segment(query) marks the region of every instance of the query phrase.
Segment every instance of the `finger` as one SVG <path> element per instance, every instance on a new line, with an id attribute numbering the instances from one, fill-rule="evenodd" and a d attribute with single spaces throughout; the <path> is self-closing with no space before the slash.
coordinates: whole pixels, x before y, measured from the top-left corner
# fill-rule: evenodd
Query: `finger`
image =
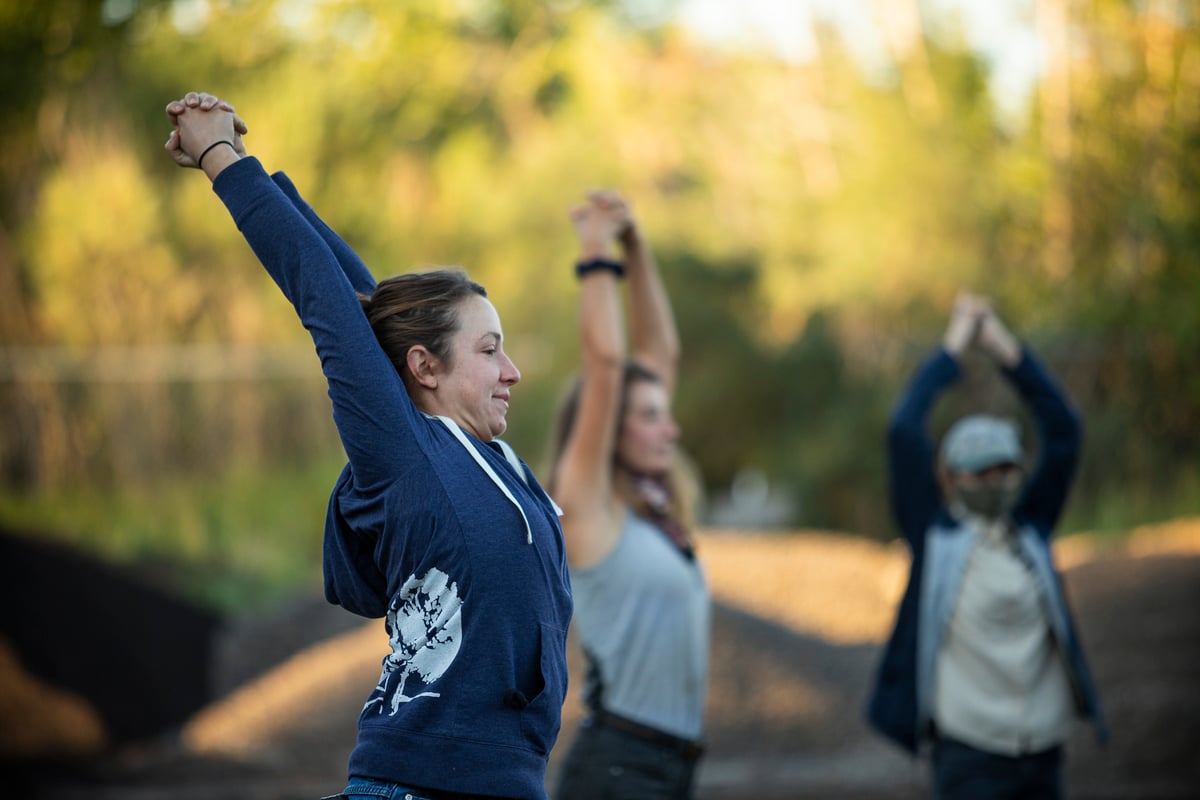
<path id="1" fill-rule="evenodd" d="M 236 133 L 243 135 L 248 134 L 248 128 L 245 122 L 238 116 L 234 113 L 234 128 Z"/>
<path id="2" fill-rule="evenodd" d="M 201 98 L 197 92 L 192 91 L 187 93 L 183 98 L 183 102 L 189 107 L 193 108 L 198 106 Z"/>
<path id="3" fill-rule="evenodd" d="M 626 203 L 622 195 L 618 191 L 611 189 L 605 193 L 606 201 L 615 208 L 624 208 Z"/>
<path id="4" fill-rule="evenodd" d="M 608 190 L 600 190 L 593 193 L 591 198 L 594 203 L 606 209 L 611 209 L 614 204 L 614 194 Z"/>
<path id="5" fill-rule="evenodd" d="M 182 148 L 178 130 L 177 129 L 170 132 L 164 147 L 180 165 L 189 166 L 192 164 L 192 159 Z"/>
<path id="6" fill-rule="evenodd" d="M 181 101 L 177 100 L 168 104 L 166 108 L 166 112 L 171 125 L 177 127 L 179 124 L 179 117 L 188 109 Z"/>
<path id="7" fill-rule="evenodd" d="M 605 189 L 593 188 L 587 191 L 586 196 L 589 203 L 596 204 L 604 204 L 604 197 Z"/>

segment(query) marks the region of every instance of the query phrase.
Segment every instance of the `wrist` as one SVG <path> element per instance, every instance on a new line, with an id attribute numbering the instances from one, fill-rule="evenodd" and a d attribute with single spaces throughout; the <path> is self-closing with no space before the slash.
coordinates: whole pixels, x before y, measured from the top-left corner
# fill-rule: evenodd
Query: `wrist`
<path id="1" fill-rule="evenodd" d="M 585 239 L 580 241 L 580 250 L 579 261 L 612 258 L 610 243 L 607 239 Z"/>
<path id="2" fill-rule="evenodd" d="M 209 147 L 201 159 L 197 159 L 197 165 L 212 181 L 226 168 L 240 159 L 241 155 L 236 152 L 231 143 L 224 141 L 220 141 Z"/>
<path id="3" fill-rule="evenodd" d="M 590 273 L 599 272 L 610 272 L 617 278 L 623 277 L 625 272 L 624 266 L 621 262 L 605 257 L 585 258 L 580 259 L 575 266 L 576 276 L 581 279 Z"/>
<path id="4" fill-rule="evenodd" d="M 576 260 L 578 262 L 597 260 L 605 260 L 603 259 L 613 260 L 613 256 L 611 252 L 605 248 L 593 249 L 585 248 L 580 250 Z"/>
<path id="5" fill-rule="evenodd" d="M 222 139 L 214 142 L 205 147 L 196 158 L 196 164 L 198 168 L 203 169 L 203 163 L 205 159 L 211 152 L 220 147 L 227 145 L 230 150 L 235 149 L 231 141 Z"/>
<path id="6" fill-rule="evenodd" d="M 1010 335 L 998 339 L 993 345 L 992 350 L 994 357 L 1005 367 L 1009 369 L 1015 368 L 1021 361 L 1023 351 L 1020 342 L 1014 337 Z"/>
<path id="7" fill-rule="evenodd" d="M 971 331 L 958 327 L 954 327 L 947 331 L 943 337 L 942 344 L 944 349 L 950 354 L 955 357 L 959 357 L 965 352 L 969 345 L 971 340 Z"/>

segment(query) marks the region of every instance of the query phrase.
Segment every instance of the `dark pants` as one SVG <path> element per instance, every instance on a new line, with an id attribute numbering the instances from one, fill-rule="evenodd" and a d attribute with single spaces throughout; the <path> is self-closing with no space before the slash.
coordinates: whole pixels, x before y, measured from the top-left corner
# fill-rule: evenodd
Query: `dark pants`
<path id="1" fill-rule="evenodd" d="M 932 755 L 933 791 L 934 800 L 1062 800 L 1062 747 L 1055 747 L 1042 752 L 1014 757 L 994 754 L 976 749 L 956 740 L 939 737 L 934 740 Z"/>
<path id="2" fill-rule="evenodd" d="M 604 726 L 589 719 L 582 724 L 564 763 L 558 787 L 554 795 L 555 800 L 688 800 L 692 798 L 696 760 L 686 758 L 668 749 L 625 732 Z"/>

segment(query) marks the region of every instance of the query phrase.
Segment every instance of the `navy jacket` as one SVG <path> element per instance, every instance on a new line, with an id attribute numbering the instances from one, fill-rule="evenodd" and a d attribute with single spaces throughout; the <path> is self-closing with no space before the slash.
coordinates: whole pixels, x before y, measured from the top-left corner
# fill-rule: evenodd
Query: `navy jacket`
<path id="1" fill-rule="evenodd" d="M 392 650 L 360 714 L 357 743 L 350 757 L 349 774 L 444 791 L 515 798 L 543 798 L 547 757 L 556 739 L 567 682 L 565 646 L 572 605 L 564 548 L 556 508 L 525 465 L 496 441 L 486 443 L 462 431 L 451 420 L 424 415 L 412 403 L 395 368 L 379 346 L 355 293 L 373 290 L 371 274 L 345 243 L 322 223 L 281 173 L 269 178 L 255 158 L 244 158 L 221 172 L 213 186 L 261 262 L 290 301 L 313 338 L 328 384 L 334 417 L 348 460 L 330 498 L 325 530 L 324 561 L 326 598 L 362 616 L 384 617 Z"/>
<path id="2" fill-rule="evenodd" d="M 940 393 L 960 377 L 959 365 L 946 351 L 938 350 L 919 368 L 896 407 L 888 433 L 888 460 L 891 508 L 896 521 L 910 548 L 912 558 L 908 582 L 900 603 L 894 628 L 884 650 L 867 711 L 870 724 L 913 754 L 930 731 L 930 698 L 937 652 L 954 604 L 969 552 L 970 539 L 944 506 L 937 482 L 935 449 L 927 431 L 929 413 Z M 1052 631 L 1064 655 L 1078 713 L 1091 718 L 1101 742 L 1107 738 L 1097 695 L 1050 551 L 1052 534 L 1068 495 L 1081 447 L 1081 425 L 1075 412 L 1036 358 L 1026 349 L 1018 366 L 1003 373 L 1023 399 L 1035 420 L 1041 444 L 1038 461 L 1029 475 L 1013 513 L 1019 545 L 1034 568 L 1040 590 L 1047 603 Z"/>

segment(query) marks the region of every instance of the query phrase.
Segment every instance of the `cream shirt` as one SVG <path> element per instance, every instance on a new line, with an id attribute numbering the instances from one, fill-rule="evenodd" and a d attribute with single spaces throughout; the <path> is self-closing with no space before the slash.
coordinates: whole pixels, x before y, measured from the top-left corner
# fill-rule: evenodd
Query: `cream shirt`
<path id="1" fill-rule="evenodd" d="M 976 541 L 967 562 L 960 590 L 936 664 L 932 711 L 939 733 L 985 751 L 1006 755 L 1017 755 L 1041 751 L 1062 743 L 1068 734 L 1073 717 L 1071 693 L 1064 661 L 1052 635 L 1046 608 L 1033 571 L 1020 554 L 1009 524 L 975 517 L 969 519 Z"/>

